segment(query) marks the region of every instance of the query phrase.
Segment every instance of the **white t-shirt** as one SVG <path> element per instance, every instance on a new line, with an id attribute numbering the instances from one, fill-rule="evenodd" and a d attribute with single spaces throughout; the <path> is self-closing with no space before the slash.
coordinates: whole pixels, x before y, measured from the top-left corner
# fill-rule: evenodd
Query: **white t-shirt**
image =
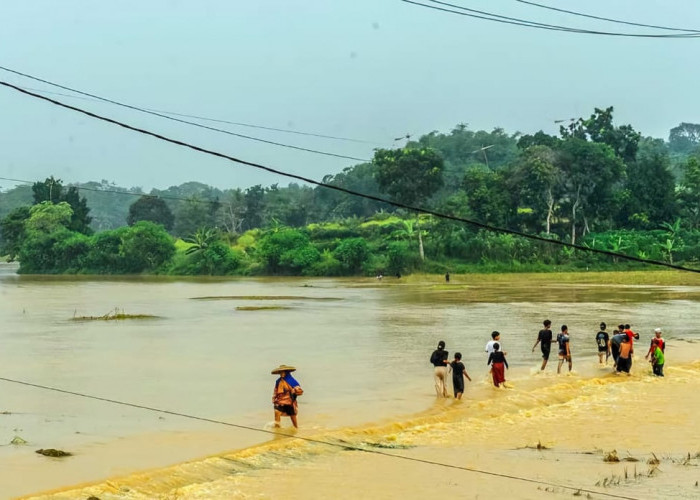
<path id="1" fill-rule="evenodd" d="M 503 351 L 503 346 L 500 341 L 501 340 L 491 340 L 486 344 L 485 351 L 489 354 L 493 353 L 494 351 L 494 344 L 498 343 L 500 347 L 499 351 Z"/>

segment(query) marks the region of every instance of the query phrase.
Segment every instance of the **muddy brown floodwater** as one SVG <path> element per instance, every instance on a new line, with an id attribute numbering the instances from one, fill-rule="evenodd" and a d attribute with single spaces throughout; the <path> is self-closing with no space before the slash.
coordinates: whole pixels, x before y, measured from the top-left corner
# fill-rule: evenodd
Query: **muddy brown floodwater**
<path id="1" fill-rule="evenodd" d="M 700 394 L 700 337 L 695 323 L 700 311 L 700 279 L 664 274 L 663 285 L 644 285 L 661 274 L 625 285 L 616 276 L 566 275 L 454 276 L 448 286 L 437 277 L 374 280 L 288 279 L 185 280 L 132 278 L 19 277 L 7 266 L 0 267 L 0 377 L 270 430 L 272 368 L 282 363 L 293 364 L 306 393 L 300 398 L 300 436 L 481 471 L 454 469 L 223 426 L 0 381 L 0 459 L 0 498 L 18 497 L 64 499 L 95 497 L 102 499 L 199 498 L 424 498 L 438 492 L 460 498 L 571 498 L 573 492 L 604 499 L 600 492 L 632 498 L 697 498 Z M 594 338 L 599 322 L 629 322 L 641 336 L 632 377 L 618 377 L 596 363 Z M 428 359 L 438 340 L 445 340 L 450 353 L 460 350 L 471 377 L 462 402 L 435 399 Z M 557 377 L 555 358 L 544 373 L 538 373 L 540 357 L 530 349 L 544 318 L 569 325 L 575 372 Z M 489 384 L 484 346 L 494 329 L 500 330 L 511 367 L 506 376 L 512 388 L 498 391 Z M 666 379 L 655 379 L 643 358 L 654 327 L 663 327 L 668 343 Z M 126 314 L 158 316 L 146 319 L 72 321 L 73 316 L 102 316 L 116 308 Z M 74 454 L 64 458 L 43 457 L 34 450 L 57 448 Z M 615 449 L 623 462 L 605 463 L 602 455 Z M 28 442 L 24 445 L 9 445 L 15 435 Z M 647 464 L 656 455 L 659 465 Z"/>

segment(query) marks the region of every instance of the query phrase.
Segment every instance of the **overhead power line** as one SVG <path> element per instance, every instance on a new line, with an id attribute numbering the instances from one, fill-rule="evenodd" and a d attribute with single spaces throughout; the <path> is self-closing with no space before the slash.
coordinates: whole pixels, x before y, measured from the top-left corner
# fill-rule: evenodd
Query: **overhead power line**
<path id="1" fill-rule="evenodd" d="M 641 258 L 619 253 L 551 239 L 510 229 L 498 227 L 456 216 L 442 213 L 430 209 L 422 208 L 326 183 L 264 165 L 234 157 L 223 153 L 201 147 L 190 143 L 175 139 L 113 119 L 28 91 L 17 86 L 0 80 L 0 85 L 26 95 L 113 125 L 195 151 L 232 162 L 251 167 L 281 176 L 298 180 L 310 184 L 351 195 L 375 201 L 414 212 L 435 216 L 439 218 L 467 224 L 489 231 L 523 237 L 531 240 L 592 253 L 615 257 L 630 261 L 696 273 L 700 273 L 700 269 L 695 269 L 655 260 Z"/>
<path id="2" fill-rule="evenodd" d="M 553 31 L 593 35 L 622 37 L 675 39 L 680 38 L 696 38 L 700 37 L 700 33 L 668 34 L 632 33 L 602 31 L 576 28 L 565 26 L 542 23 L 508 16 L 504 16 L 484 11 L 463 7 L 463 6 L 436 0 L 422 0 L 443 6 L 432 5 L 411 0 L 399 0 L 402 2 L 434 10 L 463 16 L 471 18 L 479 19 L 506 24 Z"/>
<path id="3" fill-rule="evenodd" d="M 350 142 L 378 145 L 382 143 L 367 140 L 330 135 L 271 127 L 227 120 L 207 117 L 196 115 L 186 114 L 163 110 L 150 108 L 143 108 L 145 110 L 163 114 L 188 118 L 204 121 L 265 130 L 298 135 Z M 23 86 L 27 90 L 38 92 L 43 94 L 59 96 L 95 102 L 103 102 L 98 99 L 83 96 L 51 91 Z"/>
<path id="4" fill-rule="evenodd" d="M 264 429 L 168 410 L 107 398 L 19 380 L 4 377 L 0 377 L 0 381 L 31 387 L 53 392 L 75 396 L 148 411 L 221 425 L 281 437 L 296 439 L 310 443 L 324 445 L 349 450 L 363 452 L 398 459 L 453 469 L 485 475 L 559 488 L 567 490 L 600 495 L 612 498 L 627 500 L 639 500 L 637 498 L 599 491 L 569 486 L 523 477 L 473 468 L 391 453 L 379 450 L 354 446 L 348 443 L 340 443 Z"/>
<path id="5" fill-rule="evenodd" d="M 686 33 L 700 33 L 700 30 L 679 28 L 657 25 L 646 24 L 610 18 L 586 14 L 574 11 L 559 8 L 534 2 L 523 0 L 516 0 L 517 2 L 540 8 L 559 12 L 581 17 L 626 25 L 649 28 Z"/>
<path id="6" fill-rule="evenodd" d="M 224 134 L 267 144 L 310 153 L 364 162 L 371 161 L 367 159 L 297 146 L 278 142 L 238 133 L 223 129 L 209 126 L 168 115 L 103 97 L 76 89 L 6 67 L 0 66 L 0 70 L 15 74 L 23 77 L 94 99 L 143 113 L 155 116 L 176 122 Z"/>

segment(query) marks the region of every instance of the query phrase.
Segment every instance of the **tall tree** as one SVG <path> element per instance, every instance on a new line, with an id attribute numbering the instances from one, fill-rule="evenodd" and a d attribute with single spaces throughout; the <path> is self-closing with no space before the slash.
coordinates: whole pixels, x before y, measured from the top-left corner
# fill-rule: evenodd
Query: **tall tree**
<path id="1" fill-rule="evenodd" d="M 244 196 L 245 204 L 245 213 L 243 225 L 244 229 L 249 229 L 262 227 L 264 222 L 263 213 L 265 205 L 265 195 L 266 189 L 260 185 L 256 185 L 247 189 Z"/>
<path id="2" fill-rule="evenodd" d="M 693 229 L 700 229 L 700 162 L 696 157 L 691 157 L 686 163 L 684 169 L 684 176 L 678 191 L 678 198 L 680 205 L 680 211 L 687 225 Z"/>
<path id="3" fill-rule="evenodd" d="M 142 196 L 131 205 L 126 219 L 129 226 L 133 226 L 136 222 L 144 220 L 163 225 L 166 230 L 171 230 L 174 222 L 174 216 L 163 199 L 151 196 Z"/>
<path id="4" fill-rule="evenodd" d="M 374 176 L 381 191 L 390 195 L 394 200 L 407 205 L 418 206 L 422 204 L 434 194 L 443 184 L 443 171 L 444 165 L 442 157 L 436 151 L 427 148 L 419 149 L 408 148 L 391 150 L 380 149 L 375 152 L 373 163 L 375 167 Z M 418 230 L 420 259 L 424 259 L 423 243 L 419 227 Z"/>
<path id="5" fill-rule="evenodd" d="M 569 125 L 560 127 L 560 132 L 563 138 L 575 138 L 605 144 L 611 147 L 613 151 L 627 163 L 635 160 L 641 134 L 633 129 L 632 125 L 625 125 L 617 127 L 613 126 L 613 113 L 614 109 L 612 106 L 605 109 L 595 108 L 594 113 L 587 119 L 580 118 Z"/>
<path id="6" fill-rule="evenodd" d="M 700 148 L 700 124 L 688 123 L 684 122 L 670 130 L 669 139 L 669 148 L 675 153 L 680 153 L 686 155 L 690 154 Z"/>
<path id="7" fill-rule="evenodd" d="M 62 181 L 51 176 L 42 182 L 37 182 L 33 184 L 32 188 L 35 205 L 44 202 L 50 202 L 54 204 L 65 202 L 69 204 L 72 210 L 71 220 L 68 227 L 70 230 L 86 234 L 91 234 L 90 223 L 92 219 L 89 215 L 90 209 L 87 204 L 86 198 L 80 196 L 78 188 L 72 186 L 65 190 Z"/>
<path id="8" fill-rule="evenodd" d="M 623 210 L 629 214 L 627 221 L 619 221 L 623 224 L 641 228 L 658 227 L 663 223 L 676 218 L 675 189 L 675 181 L 670 169 L 670 161 L 667 147 L 663 140 L 659 139 L 646 138 L 641 141 L 636 161 L 629 164 L 626 185 L 629 195 Z"/>
<path id="9" fill-rule="evenodd" d="M 560 148 L 561 154 L 561 168 L 563 175 L 564 194 L 568 201 L 570 224 L 571 229 L 570 238 L 572 243 L 576 243 L 577 225 L 580 220 L 583 225 L 582 231 L 584 235 L 589 232 L 592 218 L 609 216 L 611 209 L 614 188 L 622 181 L 625 171 L 625 165 L 610 146 L 573 137 L 563 140 Z"/>
<path id="10" fill-rule="evenodd" d="M 507 183 L 510 192 L 519 194 L 519 211 L 529 209 L 537 221 L 543 222 L 546 234 L 550 234 L 556 205 L 561 195 L 561 184 L 562 178 L 561 171 L 558 165 L 557 152 L 545 145 L 536 145 L 527 148 L 523 153 L 513 169 Z M 542 228 L 540 224 L 538 231 Z"/>

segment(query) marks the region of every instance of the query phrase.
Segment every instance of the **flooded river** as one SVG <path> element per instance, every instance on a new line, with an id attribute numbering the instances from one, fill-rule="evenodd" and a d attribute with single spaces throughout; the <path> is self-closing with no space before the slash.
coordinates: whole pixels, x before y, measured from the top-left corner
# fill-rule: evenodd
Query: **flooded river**
<path id="1" fill-rule="evenodd" d="M 579 453 L 615 446 L 617 417 L 644 420 L 628 433 L 627 449 L 637 453 L 700 451 L 697 432 L 690 432 L 699 406 L 699 333 L 694 321 L 700 311 L 700 280 L 680 285 L 623 285 L 588 279 L 559 282 L 542 276 L 454 277 L 449 286 L 436 277 L 417 280 L 241 279 L 176 280 L 163 278 L 17 277 L 9 266 L 0 267 L 0 377 L 268 430 L 271 412 L 272 367 L 292 363 L 306 394 L 300 399 L 300 436 L 379 447 L 411 456 L 539 478 L 554 483 L 577 484 L 576 472 L 557 473 L 553 458 L 536 456 L 548 470 L 533 469 L 531 450 L 513 451 L 540 441 L 572 452 L 570 466 L 604 477 L 596 464 L 587 466 Z M 478 480 L 464 472 L 433 469 L 356 452 L 350 453 L 289 439 L 272 439 L 268 435 L 0 381 L 0 452 L 0 499 L 56 490 L 43 498 L 207 498 L 275 498 L 291 492 L 291 498 L 358 497 L 358 491 L 369 497 L 421 498 L 429 494 L 440 476 L 455 488 L 478 487 L 483 499 L 492 491 L 512 491 L 511 498 L 538 498 L 538 487 L 486 476 Z M 639 355 L 631 377 L 623 380 L 596 365 L 594 336 L 599 322 L 629 322 L 642 336 L 638 347 L 645 353 L 653 328 L 663 327 L 668 344 L 666 381 L 650 378 L 648 365 Z M 464 402 L 435 401 L 428 359 L 438 340 L 445 340 L 450 353 L 459 350 L 474 382 L 467 385 Z M 555 358 L 544 374 L 537 373 L 540 357 L 530 351 L 543 319 L 552 319 L 554 331 L 565 322 L 571 334 L 574 374 L 557 377 Z M 492 330 L 500 330 L 511 367 L 506 376 L 514 388 L 497 391 L 488 384 L 484 348 Z M 78 316 L 101 316 L 117 308 L 127 314 L 149 314 L 156 318 L 111 321 L 75 321 Z M 75 454 L 63 460 L 35 455 L 38 448 L 59 448 Z M 662 478 L 615 488 L 660 488 Z M 8 445 L 16 435 L 27 441 L 28 445 Z M 95 483 L 78 490 L 69 488 L 80 483 Z M 596 489 L 588 478 L 579 485 Z M 693 498 L 680 489 L 677 498 Z M 572 491 L 551 493 L 568 497 Z"/>

